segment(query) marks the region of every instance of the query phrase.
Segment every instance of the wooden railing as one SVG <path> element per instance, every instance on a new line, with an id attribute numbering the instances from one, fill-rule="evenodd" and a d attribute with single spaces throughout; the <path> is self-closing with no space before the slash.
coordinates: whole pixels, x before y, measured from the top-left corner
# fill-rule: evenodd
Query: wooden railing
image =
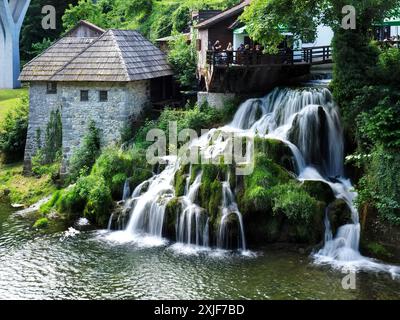
<path id="1" fill-rule="evenodd" d="M 304 63 L 315 64 L 323 64 L 332 62 L 332 48 L 329 46 L 323 46 L 319 47 L 305 48 L 295 51 L 288 49 L 281 49 L 276 55 L 264 54 L 262 52 L 249 50 L 247 51 L 207 51 L 207 64 L 211 66 L 220 66 L 224 67 L 233 65 L 242 66 L 258 66 L 263 65 Z"/>
<path id="2" fill-rule="evenodd" d="M 250 51 L 207 51 L 207 64 L 214 66 L 227 66 L 231 65 L 248 66 L 260 65 L 283 64 L 293 64 L 293 51 L 280 50 L 278 54 L 274 55 L 263 54 L 262 52 L 254 51 L 248 50 Z"/>
<path id="3" fill-rule="evenodd" d="M 332 48 L 329 46 L 319 46 L 321 47 L 317 47 L 303 48 L 303 61 L 305 62 L 313 65 L 318 64 L 322 64 L 331 63 L 332 61 Z"/>

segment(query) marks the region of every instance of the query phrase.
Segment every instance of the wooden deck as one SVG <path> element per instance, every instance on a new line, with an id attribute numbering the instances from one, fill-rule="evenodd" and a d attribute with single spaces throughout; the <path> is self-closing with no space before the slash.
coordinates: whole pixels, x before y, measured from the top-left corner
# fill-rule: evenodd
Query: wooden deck
<path id="1" fill-rule="evenodd" d="M 246 50 L 244 51 L 207 51 L 207 65 L 214 67 L 243 67 L 266 66 L 282 65 L 305 64 L 315 65 L 316 64 L 325 64 L 332 63 L 332 48 L 329 46 L 323 46 L 319 47 L 304 48 L 300 50 L 281 49 L 277 54 L 265 54 L 259 51 Z"/>
<path id="2" fill-rule="evenodd" d="M 269 55 L 254 51 L 224 51 L 220 52 L 210 51 L 207 52 L 207 63 L 208 67 L 204 72 L 203 76 L 205 81 L 207 91 L 212 92 L 222 92 L 245 93 L 265 92 L 274 86 L 283 84 L 288 80 L 309 74 L 311 66 L 329 64 L 333 62 L 331 47 L 314 47 L 312 48 L 305 48 L 299 51 L 285 50 L 280 50 L 276 55 Z"/>

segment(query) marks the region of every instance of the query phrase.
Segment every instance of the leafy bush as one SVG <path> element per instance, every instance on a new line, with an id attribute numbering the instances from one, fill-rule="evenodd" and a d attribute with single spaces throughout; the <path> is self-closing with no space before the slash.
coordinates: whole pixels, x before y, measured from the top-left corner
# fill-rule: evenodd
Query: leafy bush
<path id="1" fill-rule="evenodd" d="M 32 52 L 29 53 L 33 55 L 33 56 L 37 56 L 39 55 L 50 47 L 54 42 L 48 38 L 43 38 L 42 42 L 37 42 L 32 44 Z"/>
<path id="2" fill-rule="evenodd" d="M 40 130 L 37 131 L 37 142 L 38 149 L 32 159 L 32 173 L 38 176 L 49 175 L 55 180 L 58 178 L 61 166 L 62 156 L 62 127 L 61 114 L 59 110 L 51 111 L 49 121 L 46 128 L 46 134 L 43 146 L 41 141 Z"/>
<path id="3" fill-rule="evenodd" d="M 62 212 L 69 213 L 71 218 L 77 218 L 81 213 L 91 221 L 101 226 L 106 224 L 112 204 L 111 190 L 107 185 L 103 177 L 92 175 L 85 177 L 80 177 L 76 184 L 68 191 L 67 191 L 57 203 L 58 210 Z"/>
<path id="4" fill-rule="evenodd" d="M 125 181 L 130 177 L 130 186 L 133 188 L 153 175 L 146 161 L 144 151 L 133 148 L 132 150 L 122 151 L 115 148 L 109 148 L 104 150 L 95 163 L 89 175 L 80 177 L 72 188 L 61 193 L 54 195 L 52 199 L 42 210 L 47 210 L 55 206 L 59 211 L 69 213 L 72 218 L 76 218 L 82 214 L 93 222 L 100 226 L 105 226 L 108 220 L 113 203 L 113 200 L 121 200 L 123 188 Z"/>
<path id="5" fill-rule="evenodd" d="M 380 80 L 387 84 L 391 84 L 397 86 L 399 82 L 400 66 L 400 50 L 394 48 L 390 48 L 385 50 L 380 54 L 378 63 L 377 68 L 377 73 Z"/>
<path id="6" fill-rule="evenodd" d="M 70 173 L 69 178 L 71 182 L 75 181 L 82 175 L 88 175 L 96 160 L 100 154 L 100 136 L 99 129 L 97 129 L 94 121 L 90 121 L 88 128 L 81 147 L 77 149 L 71 159 L 70 166 Z"/>
<path id="7" fill-rule="evenodd" d="M 278 214 L 283 213 L 290 220 L 301 222 L 310 223 L 312 220 L 317 209 L 318 211 L 317 201 L 302 189 L 298 184 L 291 183 L 274 186 L 271 190 L 271 196 L 273 205 L 272 210 L 273 214 Z"/>
<path id="8" fill-rule="evenodd" d="M 210 107 L 206 104 L 202 106 L 197 105 L 193 106 L 187 105 L 185 110 L 166 108 L 161 114 L 158 120 L 147 121 L 144 126 L 141 127 L 137 133 L 134 140 L 137 146 L 144 149 L 152 143 L 146 142 L 146 136 L 149 131 L 153 129 L 161 129 L 168 137 L 169 131 L 169 126 L 170 122 L 177 122 L 178 133 L 185 129 L 193 129 L 199 134 L 201 133 L 201 129 L 206 129 L 214 127 L 217 127 L 231 118 L 235 110 L 232 103 L 227 103 L 226 107 L 222 110 L 218 110 Z"/>
<path id="9" fill-rule="evenodd" d="M 151 177 L 152 172 L 146 160 L 144 151 L 134 148 L 125 152 L 114 148 L 109 148 L 104 150 L 96 162 L 90 175 L 103 177 L 106 183 L 111 189 L 114 199 L 119 200 L 122 198 L 122 189 L 127 178 L 130 178 L 131 185 L 132 189 L 142 182 Z"/>
<path id="10" fill-rule="evenodd" d="M 24 155 L 28 125 L 29 105 L 29 101 L 27 96 L 25 94 L 22 98 L 21 103 L 13 110 L 7 113 L 5 118 L 4 123 L 0 124 L 0 152 L 2 156 L 5 163 L 9 163 L 22 160 Z"/>
<path id="11" fill-rule="evenodd" d="M 359 206 L 365 205 L 367 204 L 372 205 L 378 209 L 379 216 L 383 219 L 393 224 L 400 225 L 400 156 L 399 152 L 393 151 L 389 151 L 380 145 L 374 149 L 369 160 L 365 162 L 366 170 L 366 174 L 361 180 L 359 184 L 359 195 L 358 200 Z"/>
<path id="12" fill-rule="evenodd" d="M 384 145 L 388 148 L 400 148 L 400 100 L 395 101 L 391 101 L 390 97 L 387 97 L 379 102 L 377 106 L 369 112 L 364 112 L 360 115 L 358 125 L 360 133 L 363 139 L 367 139 L 374 144 L 380 144 Z"/>
<path id="13" fill-rule="evenodd" d="M 190 11 L 189 7 L 184 6 L 180 6 L 172 15 L 173 30 L 176 32 L 181 33 L 185 31 L 189 27 L 190 23 Z"/>
<path id="14" fill-rule="evenodd" d="M 178 80 L 182 86 L 192 88 L 196 86 L 197 54 L 193 44 L 188 44 L 186 36 L 182 35 L 176 35 L 176 39 L 172 42 L 170 50 L 168 54 L 168 59 L 175 71 Z"/>

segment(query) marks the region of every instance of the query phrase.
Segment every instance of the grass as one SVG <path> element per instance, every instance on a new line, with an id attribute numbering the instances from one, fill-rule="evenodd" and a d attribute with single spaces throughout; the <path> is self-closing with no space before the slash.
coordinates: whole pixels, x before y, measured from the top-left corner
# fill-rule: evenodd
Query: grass
<path id="1" fill-rule="evenodd" d="M 23 175 L 23 163 L 17 163 L 8 165 L 0 164 L 0 199 L 6 189 L 11 193 L 9 195 L 11 202 L 26 205 L 31 205 L 45 197 L 50 195 L 56 191 L 56 188 L 52 182 L 51 177 L 47 175 L 41 177 L 27 176 Z"/>
<path id="2" fill-rule="evenodd" d="M 27 88 L 23 88 L 21 89 L 0 89 L 0 124 L 1 124 L 5 117 L 7 113 L 15 107 L 19 102 L 21 98 L 21 96 L 28 93 L 28 89 Z"/>

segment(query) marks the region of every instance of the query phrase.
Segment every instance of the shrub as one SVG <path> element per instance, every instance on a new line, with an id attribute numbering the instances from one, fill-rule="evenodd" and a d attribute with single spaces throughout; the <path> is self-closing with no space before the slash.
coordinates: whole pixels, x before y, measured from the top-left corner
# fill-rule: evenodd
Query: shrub
<path id="1" fill-rule="evenodd" d="M 183 87 L 187 87 L 191 88 L 196 87 L 197 55 L 193 44 L 188 44 L 186 36 L 182 35 L 177 35 L 175 40 L 172 42 L 170 50 L 168 54 L 168 59 L 174 69 L 177 76 L 177 79 Z"/>
<path id="2" fill-rule="evenodd" d="M 382 146 L 378 146 L 372 151 L 371 156 L 366 164 L 366 174 L 361 180 L 359 184 L 359 196 L 357 200 L 359 205 L 370 204 L 377 208 L 378 210 L 379 217 L 393 224 L 400 225 L 400 219 L 400 154 L 395 151 L 389 151 Z"/>
<path id="3" fill-rule="evenodd" d="M 314 215 L 318 209 L 318 205 L 316 200 L 303 190 L 301 188 L 299 185 L 292 183 L 287 183 L 276 186 L 271 189 L 271 196 L 273 205 L 272 207 L 272 211 L 274 215 L 282 213 L 290 220 L 297 222 L 302 222 L 308 224 L 313 220 Z"/>
<path id="4" fill-rule="evenodd" d="M 97 129 L 94 121 L 90 121 L 88 128 L 81 147 L 77 149 L 71 159 L 70 166 L 70 173 L 69 180 L 72 182 L 77 180 L 81 175 L 85 176 L 88 175 L 96 160 L 100 154 L 100 136 L 99 129 Z"/>
<path id="5" fill-rule="evenodd" d="M 7 113 L 3 124 L 0 124 L 0 152 L 2 155 L 4 163 L 10 163 L 22 160 L 24 155 L 28 125 L 29 105 L 29 101 L 27 96 L 23 96 L 20 104 L 13 110 Z"/>
<path id="6" fill-rule="evenodd" d="M 147 121 L 143 127 L 141 127 L 135 136 L 134 140 L 137 147 L 145 149 L 152 143 L 146 141 L 146 136 L 149 131 L 153 129 L 159 129 L 166 133 L 167 138 L 169 134 L 169 122 L 177 122 L 178 133 L 184 129 L 194 129 L 199 135 L 202 129 L 217 127 L 223 123 L 225 119 L 230 119 L 234 110 L 232 103 L 228 103 L 225 110 L 217 110 L 208 106 L 207 104 L 200 106 L 196 104 L 193 106 L 187 105 L 185 110 L 166 108 L 161 114 L 158 120 Z"/>
<path id="7" fill-rule="evenodd" d="M 400 148 L 400 100 L 396 101 L 391 101 L 390 97 L 387 97 L 379 102 L 377 106 L 369 112 L 364 112 L 360 115 L 358 124 L 360 133 L 363 139 L 367 139 L 374 144 L 380 144 L 384 145 L 388 148 Z"/>
<path id="8" fill-rule="evenodd" d="M 69 213 L 71 218 L 77 218 L 81 213 L 91 221 L 100 226 L 105 225 L 108 219 L 110 210 L 112 207 L 112 203 L 111 190 L 107 185 L 103 177 L 92 175 L 85 177 L 80 177 L 75 186 L 74 186 L 62 196 L 61 200 L 57 200 L 57 208 L 59 211 Z"/>
<path id="9" fill-rule="evenodd" d="M 113 200 L 121 200 L 123 188 L 126 179 L 130 177 L 130 184 L 133 189 L 140 183 L 150 178 L 152 174 L 142 150 L 134 149 L 127 151 L 122 151 L 115 148 L 106 148 L 96 161 L 89 175 L 87 176 L 81 176 L 70 190 L 66 190 L 58 195 L 54 195 L 52 200 L 43 209 L 54 206 L 60 211 L 70 214 L 71 220 L 83 215 L 99 226 L 105 226 L 108 220 L 113 203 Z"/>
<path id="10" fill-rule="evenodd" d="M 34 223 L 33 228 L 38 229 L 43 229 L 48 227 L 49 223 L 48 219 L 46 218 L 41 218 L 39 219 Z"/>

